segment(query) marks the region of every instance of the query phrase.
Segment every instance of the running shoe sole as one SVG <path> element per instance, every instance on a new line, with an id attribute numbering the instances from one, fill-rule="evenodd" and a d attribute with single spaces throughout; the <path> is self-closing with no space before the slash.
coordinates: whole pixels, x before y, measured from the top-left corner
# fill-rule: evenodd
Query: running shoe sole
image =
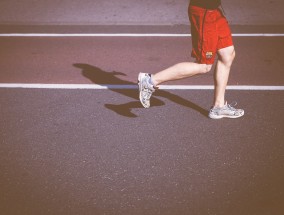
<path id="1" fill-rule="evenodd" d="M 143 86 L 142 81 L 144 74 L 145 73 L 139 73 L 138 78 L 139 93 L 139 99 L 144 108 L 149 108 L 149 106 L 147 106 L 141 101 L 143 101 L 142 94 Z"/>
<path id="2" fill-rule="evenodd" d="M 209 114 L 209 118 L 214 119 L 230 118 L 238 118 L 243 116 L 244 115 L 244 111 L 243 114 L 242 114 L 238 116 L 223 115 L 216 115 L 218 116 L 214 115 L 210 116 Z"/>

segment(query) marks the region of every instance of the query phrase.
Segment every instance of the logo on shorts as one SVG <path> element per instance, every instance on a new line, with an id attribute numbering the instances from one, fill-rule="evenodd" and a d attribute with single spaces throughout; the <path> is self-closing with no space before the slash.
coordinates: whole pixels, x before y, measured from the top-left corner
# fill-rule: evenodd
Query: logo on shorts
<path id="1" fill-rule="evenodd" d="M 213 56 L 213 52 L 206 52 L 206 59 L 211 59 Z"/>

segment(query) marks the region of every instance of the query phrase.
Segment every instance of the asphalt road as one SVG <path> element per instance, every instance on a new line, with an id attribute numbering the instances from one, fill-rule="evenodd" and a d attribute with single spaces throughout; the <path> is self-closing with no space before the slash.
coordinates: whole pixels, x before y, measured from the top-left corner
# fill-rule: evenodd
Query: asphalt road
<path id="1" fill-rule="evenodd" d="M 233 214 L 271 214 L 280 215 L 283 211 L 283 182 L 284 178 L 283 159 L 283 121 L 282 108 L 284 104 L 283 92 L 266 92 L 228 91 L 227 96 L 234 100 L 240 101 L 239 105 L 246 110 L 246 116 L 237 120 L 211 120 L 207 118 L 208 103 L 212 96 L 212 91 L 162 91 L 154 97 L 151 109 L 143 109 L 137 99 L 137 90 L 71 90 L 1 89 L 0 94 L 1 135 L 0 166 L 1 211 L 5 214 Z"/>
<path id="2" fill-rule="evenodd" d="M 87 0 L 60 0 L 62 1 L 54 0 L 44 1 L 24 0 L 20 1 L 14 0 L 1 0 L 0 5 L 0 24 L 14 25 L 18 24 L 25 25 L 25 24 L 32 25 L 182 25 L 188 25 L 187 10 L 188 0 L 159 0 L 155 1 L 147 0 L 141 1 L 119 0 L 115 1 L 105 0 L 97 0 L 93 1 Z M 282 0 L 271 0 L 267 1 L 259 0 L 250 1 L 244 0 L 224 0 L 223 5 L 231 25 L 284 25 L 284 19 L 283 9 L 284 3 Z"/>
<path id="3" fill-rule="evenodd" d="M 150 109 L 143 109 L 139 101 L 137 90 L 121 89 L 93 90 L 0 88 L 0 213 L 7 215 L 59 214 L 132 215 L 220 215 L 284 215 L 284 119 L 283 114 L 284 90 L 228 90 L 226 96 L 229 103 L 236 100 L 245 111 L 245 116 L 239 119 L 210 120 L 207 116 L 212 100 L 213 90 L 161 90 L 156 92 L 152 100 Z M 156 37 L 139 38 L 119 37 L 0 37 L 0 83 L 80 84 L 117 85 L 135 85 L 138 72 L 156 72 L 178 62 L 190 60 L 191 37 L 160 38 Z M 175 1 L 155 1 L 131 2 L 124 0 L 113 2 L 111 10 L 109 1 L 89 2 L 64 1 L 34 2 L 26 1 L 1 1 L 0 33 L 85 33 L 99 32 L 188 33 L 184 8 Z M 284 86 L 283 65 L 283 37 L 234 37 L 237 55 L 230 77 L 229 85 Z M 283 13 L 278 13 L 284 3 L 274 0 L 264 3 L 257 1 L 257 7 L 250 1 L 225 1 L 224 5 L 232 23 L 234 33 L 283 33 Z M 179 85 L 213 85 L 212 72 L 206 75 L 169 83 Z M 92 22 L 99 25 L 91 26 Z"/>
<path id="4" fill-rule="evenodd" d="M 110 84 L 136 84 L 137 80 L 137 74 L 140 72 L 147 72 L 154 73 L 177 63 L 185 61 L 193 61 L 190 57 L 191 47 L 191 38 L 187 37 L 160 38 L 154 37 L 141 38 L 117 37 L 73 37 L 69 38 L 63 37 L 54 38 L 38 37 L 27 38 L 19 37 L 5 37 L 0 40 L 1 51 L 0 49 L 0 67 L 2 70 L 0 74 L 0 79 L 2 83 L 60 83 L 79 84 L 83 83 Z M 284 54 L 281 48 L 284 44 L 283 37 L 234 37 L 237 56 L 233 65 L 229 83 L 231 85 L 275 85 L 284 86 L 283 71 L 283 62 Z M 169 84 L 178 84 L 197 85 L 201 84 L 212 85 L 213 76 L 213 72 L 203 76 L 193 77 L 193 78 L 175 82 Z M 122 74 L 115 76 L 110 74 L 114 71 Z"/>

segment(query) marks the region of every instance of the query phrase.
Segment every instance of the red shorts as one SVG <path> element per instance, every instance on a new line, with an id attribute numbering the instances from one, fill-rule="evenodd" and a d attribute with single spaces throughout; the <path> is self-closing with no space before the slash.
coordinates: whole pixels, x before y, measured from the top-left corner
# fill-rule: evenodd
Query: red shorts
<path id="1" fill-rule="evenodd" d="M 232 37 L 230 29 L 227 20 L 223 14 L 220 9 L 212 10 L 207 10 L 199 7 L 193 6 L 189 6 L 188 12 L 191 25 L 192 43 L 192 57 L 194 57 L 198 63 L 207 64 L 213 64 L 215 59 L 216 53 L 219 49 L 225 48 L 233 45 Z"/>

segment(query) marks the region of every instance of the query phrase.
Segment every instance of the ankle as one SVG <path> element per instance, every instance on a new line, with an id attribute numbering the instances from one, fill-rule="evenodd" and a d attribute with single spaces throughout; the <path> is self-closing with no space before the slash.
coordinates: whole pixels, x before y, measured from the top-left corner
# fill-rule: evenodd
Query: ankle
<path id="1" fill-rule="evenodd" d="M 157 87 L 158 83 L 155 78 L 154 75 L 151 75 L 150 82 L 154 87 Z"/>
<path id="2" fill-rule="evenodd" d="M 226 104 L 226 102 L 224 101 L 215 101 L 214 105 L 213 106 L 213 107 L 220 108 L 224 107 Z"/>

